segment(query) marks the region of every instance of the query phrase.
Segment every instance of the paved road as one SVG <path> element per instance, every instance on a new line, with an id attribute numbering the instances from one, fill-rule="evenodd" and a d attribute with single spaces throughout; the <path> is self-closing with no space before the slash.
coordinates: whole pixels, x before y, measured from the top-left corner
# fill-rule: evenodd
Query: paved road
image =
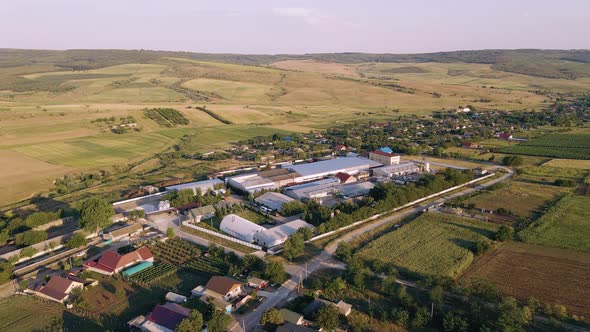
<path id="1" fill-rule="evenodd" d="M 340 242 L 344 241 L 348 242 L 361 235 L 384 224 L 399 220 L 418 212 L 433 204 L 433 202 L 425 202 L 415 206 L 378 220 L 364 225 L 329 243 L 320 254 L 309 261 L 306 264 L 289 266 L 289 272 L 293 272 L 291 278 L 287 281 L 275 292 L 270 295 L 256 310 L 244 316 L 236 317 L 237 321 L 232 328 L 229 330 L 233 332 L 243 331 L 242 326 L 243 324 L 247 332 L 257 330 L 262 313 L 268 309 L 277 307 L 283 302 L 287 302 L 296 296 L 295 292 L 300 276 L 304 279 L 306 275 L 308 275 L 322 268 L 335 268 L 344 269 L 346 265 L 341 262 L 334 260 L 332 256 Z M 507 173 L 484 184 L 469 188 L 464 189 L 437 199 L 435 202 L 441 203 L 454 198 L 472 193 L 507 179 L 514 174 L 512 170 L 506 167 L 496 166 L 507 171 Z M 411 287 L 415 287 L 414 283 L 402 280 L 397 281 Z"/>

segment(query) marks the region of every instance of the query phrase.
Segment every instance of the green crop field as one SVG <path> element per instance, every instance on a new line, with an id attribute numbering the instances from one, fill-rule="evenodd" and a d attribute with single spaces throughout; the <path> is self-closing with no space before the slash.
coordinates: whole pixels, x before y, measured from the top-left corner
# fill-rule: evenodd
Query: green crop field
<path id="1" fill-rule="evenodd" d="M 506 153 L 528 155 L 546 157 L 569 159 L 581 159 L 586 160 L 590 159 L 590 133 L 586 131 L 578 133 L 559 133 L 546 135 L 539 138 L 524 142 L 513 146 L 503 148 L 499 151 Z"/>
<path id="2" fill-rule="evenodd" d="M 571 194 L 563 197 L 543 216 L 518 234 L 526 242 L 546 246 L 573 249 L 586 252 L 590 251 L 590 196 L 573 195 Z"/>
<path id="3" fill-rule="evenodd" d="M 411 274 L 426 275 L 439 275 L 455 278 L 472 263 L 474 257 L 473 250 L 477 241 L 485 241 L 489 242 L 496 229 L 495 225 L 474 220 L 455 216 L 435 213 L 426 213 L 398 229 L 379 237 L 361 249 L 358 255 L 361 259 L 369 261 L 379 261 L 386 264 L 392 264 L 401 271 Z"/>

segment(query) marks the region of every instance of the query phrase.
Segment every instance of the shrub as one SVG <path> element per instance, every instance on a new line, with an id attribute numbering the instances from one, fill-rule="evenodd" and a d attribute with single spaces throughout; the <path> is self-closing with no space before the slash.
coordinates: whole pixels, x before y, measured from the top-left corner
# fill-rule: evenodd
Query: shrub
<path id="1" fill-rule="evenodd" d="M 26 231 L 28 232 L 21 233 L 16 235 L 16 238 L 15 243 L 20 246 L 27 246 L 31 245 L 47 240 L 49 234 L 45 231 Z"/>

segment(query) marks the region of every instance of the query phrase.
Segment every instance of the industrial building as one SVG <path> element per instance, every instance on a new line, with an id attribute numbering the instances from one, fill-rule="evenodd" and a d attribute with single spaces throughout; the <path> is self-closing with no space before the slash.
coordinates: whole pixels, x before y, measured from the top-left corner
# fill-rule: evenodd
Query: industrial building
<path id="1" fill-rule="evenodd" d="M 375 168 L 372 173 L 376 176 L 389 177 L 415 173 L 420 171 L 420 167 L 416 163 L 412 162 L 400 163 L 402 164 L 383 166 L 385 167 Z"/>
<path id="2" fill-rule="evenodd" d="M 179 191 L 185 189 L 192 189 L 195 195 L 200 191 L 201 194 L 205 194 L 209 190 L 214 190 L 217 186 L 225 184 L 222 180 L 218 179 L 210 179 L 208 180 L 200 181 L 187 183 L 171 186 L 165 187 L 166 191 Z"/>
<path id="3" fill-rule="evenodd" d="M 280 193 L 274 192 L 267 192 L 260 196 L 255 199 L 255 202 L 266 207 L 271 210 L 280 212 L 282 208 L 283 204 L 288 203 L 294 201 L 294 199 L 290 197 Z"/>
<path id="4" fill-rule="evenodd" d="M 367 195 L 375 186 L 373 183 L 366 181 L 367 182 L 362 182 L 342 185 L 338 188 L 339 192 L 345 197 L 349 197 L 349 198 Z"/>
<path id="5" fill-rule="evenodd" d="M 130 211 L 135 210 L 143 210 L 147 216 L 148 215 L 154 213 L 166 211 L 171 209 L 169 201 L 163 200 L 165 193 L 158 193 L 144 196 L 120 201 L 113 203 L 113 208 L 117 214 L 125 214 Z"/>
<path id="6" fill-rule="evenodd" d="M 300 178 L 298 178 L 296 182 L 305 182 L 323 178 L 327 176 L 334 175 L 338 173 L 356 174 L 361 171 L 365 171 L 375 167 L 381 166 L 381 163 L 369 159 L 358 157 L 342 157 L 344 158 L 339 158 L 303 164 L 284 166 L 292 171 L 300 174 Z"/>
<path id="7" fill-rule="evenodd" d="M 279 245 L 283 244 L 288 238 L 290 236 L 296 233 L 298 229 L 302 228 L 306 228 L 313 229 L 314 227 L 310 224 L 301 219 L 298 219 L 282 224 L 266 230 L 262 232 L 258 232 L 254 234 L 254 240 L 259 244 L 265 247 L 270 248 Z"/>
<path id="8" fill-rule="evenodd" d="M 385 152 L 381 149 L 380 149 L 369 153 L 369 159 L 376 162 L 380 163 L 384 165 L 390 165 L 399 164 L 400 162 L 400 156 L 389 152 Z"/>
<path id="9" fill-rule="evenodd" d="M 302 200 L 316 199 L 328 196 L 336 192 L 337 188 L 340 184 L 340 180 L 333 178 L 329 178 L 327 179 L 319 180 L 303 184 L 292 186 L 285 189 L 284 191 L 286 195 L 295 199 Z"/>
<path id="10" fill-rule="evenodd" d="M 252 243 L 254 242 L 254 236 L 257 232 L 261 232 L 266 230 L 265 228 L 258 225 L 246 219 L 234 214 L 230 214 L 223 218 L 220 224 L 220 230 L 228 234 L 229 235 L 244 241 Z"/>
<path id="11" fill-rule="evenodd" d="M 291 165 L 283 165 L 282 168 L 255 173 L 240 175 L 228 178 L 227 185 L 244 192 L 251 193 L 263 190 L 271 190 L 279 188 L 295 183 L 302 183 L 320 179 L 340 173 L 344 173 L 354 175 L 383 165 L 378 162 L 369 159 L 358 157 L 344 157 L 310 163 Z"/>

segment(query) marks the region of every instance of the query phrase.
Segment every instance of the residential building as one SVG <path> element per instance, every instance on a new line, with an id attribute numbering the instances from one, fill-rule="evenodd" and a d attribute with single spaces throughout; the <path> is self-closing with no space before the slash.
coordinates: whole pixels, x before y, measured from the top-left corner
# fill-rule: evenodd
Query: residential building
<path id="1" fill-rule="evenodd" d="M 352 305 L 340 300 L 339 302 L 335 304 L 338 309 L 339 313 L 345 316 L 351 315 L 350 314 L 352 310 Z"/>
<path id="2" fill-rule="evenodd" d="M 131 266 L 144 261 L 153 262 L 154 260 L 153 255 L 147 247 L 142 247 L 127 254 L 121 255 L 113 251 L 106 251 L 97 261 L 86 261 L 83 266 L 88 270 L 107 275 L 111 275 L 115 273 L 118 273 L 124 269 Z"/>
<path id="3" fill-rule="evenodd" d="M 268 285 L 268 280 L 264 280 L 256 277 L 252 277 L 247 279 L 248 283 L 248 286 L 257 290 L 262 289 Z"/>
<path id="4" fill-rule="evenodd" d="M 462 145 L 463 148 L 467 148 L 476 149 L 482 148 L 482 146 L 476 143 L 470 142 L 463 142 Z"/>
<path id="5" fill-rule="evenodd" d="M 261 232 L 266 230 L 265 228 L 254 223 L 246 219 L 234 214 L 230 214 L 223 218 L 220 224 L 220 230 L 226 233 L 231 236 L 235 237 L 243 241 L 250 242 L 250 243 L 254 242 L 254 236 L 257 232 Z"/>
<path id="6" fill-rule="evenodd" d="M 275 331 L 278 332 L 317 332 L 317 330 L 303 326 L 294 324 L 289 322 L 286 323 L 278 327 Z"/>
<path id="7" fill-rule="evenodd" d="M 280 309 L 280 313 L 284 321 L 287 322 L 291 323 L 295 325 L 302 325 L 304 321 L 304 317 L 300 314 L 287 309 Z"/>
<path id="8" fill-rule="evenodd" d="M 117 241 L 123 238 L 131 236 L 138 234 L 143 230 L 143 226 L 139 223 L 130 223 L 132 224 L 127 224 L 117 229 L 104 234 L 102 236 L 104 240 L 108 240 Z"/>
<path id="9" fill-rule="evenodd" d="M 227 277 L 221 276 L 212 276 L 208 282 L 205 287 L 209 290 L 214 292 L 219 295 L 218 297 L 226 301 L 229 301 L 241 295 L 242 291 L 242 283 L 233 279 Z"/>
<path id="10" fill-rule="evenodd" d="M 375 161 L 384 165 L 390 165 L 399 164 L 400 162 L 400 156 L 392 153 L 381 151 L 383 150 L 376 150 L 374 151 L 369 153 L 369 159 Z"/>
<path id="11" fill-rule="evenodd" d="M 502 132 L 498 134 L 497 133 L 497 137 L 501 138 L 502 139 L 511 140 L 513 137 L 514 136 L 510 133 L 506 133 Z"/>
<path id="12" fill-rule="evenodd" d="M 266 207 L 271 210 L 281 212 L 283 204 L 295 201 L 294 199 L 281 193 L 273 192 L 266 192 L 260 196 L 255 199 L 255 202 Z"/>
<path id="13" fill-rule="evenodd" d="M 189 316 L 190 312 L 190 309 L 181 306 L 175 303 L 168 302 L 164 304 L 158 304 L 152 311 L 141 325 L 141 328 L 146 331 L 153 332 L 173 332 L 181 321 Z"/>
<path id="14" fill-rule="evenodd" d="M 67 300 L 71 292 L 75 289 L 84 287 L 84 281 L 71 278 L 66 278 L 59 276 L 55 275 L 45 284 L 39 284 L 24 292 L 31 292 L 36 295 L 43 298 L 51 300 L 56 302 L 63 303 Z"/>
<path id="15" fill-rule="evenodd" d="M 214 217 L 216 212 L 215 208 L 211 205 L 206 205 L 208 206 L 199 207 L 189 210 L 189 215 L 192 219 L 193 221 L 197 223 L 203 220 L 206 220 Z"/>
<path id="16" fill-rule="evenodd" d="M 356 181 L 357 180 L 356 177 L 347 173 L 338 173 L 334 176 L 340 181 L 341 184 L 352 183 Z"/>
<path id="17" fill-rule="evenodd" d="M 335 151 L 339 152 L 343 152 L 346 151 L 346 146 L 341 144 L 337 144 L 335 147 Z"/>

